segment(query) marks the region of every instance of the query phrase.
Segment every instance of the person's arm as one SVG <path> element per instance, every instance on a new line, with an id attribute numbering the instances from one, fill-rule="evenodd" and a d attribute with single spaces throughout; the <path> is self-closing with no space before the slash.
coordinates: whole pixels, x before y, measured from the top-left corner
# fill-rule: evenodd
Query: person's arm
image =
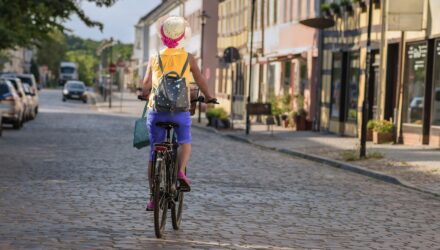
<path id="1" fill-rule="evenodd" d="M 142 96 L 148 99 L 152 88 L 152 59 L 151 57 L 148 63 L 144 79 L 143 78 Z"/>
<path id="2" fill-rule="evenodd" d="M 193 75 L 193 77 L 196 83 L 199 87 L 202 92 L 205 96 L 207 101 L 214 99 L 213 94 L 212 96 L 209 92 L 207 83 L 205 77 L 202 75 L 200 70 L 195 59 L 192 55 L 189 56 L 190 64 L 190 69 Z"/>

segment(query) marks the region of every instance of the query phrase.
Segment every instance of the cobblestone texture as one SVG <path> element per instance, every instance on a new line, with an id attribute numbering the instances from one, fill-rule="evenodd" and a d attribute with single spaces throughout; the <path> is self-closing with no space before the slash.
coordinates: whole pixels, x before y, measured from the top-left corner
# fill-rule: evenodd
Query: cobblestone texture
<path id="1" fill-rule="evenodd" d="M 0 141 L 0 249 L 207 249 L 440 249 L 440 202 L 432 197 L 351 173 L 284 156 L 273 152 L 267 152 L 248 145 L 232 141 L 207 132 L 193 130 L 194 152 L 189 170 L 193 191 L 187 195 L 181 231 L 173 231 L 169 222 L 164 240 L 155 239 L 152 224 L 152 214 L 144 211 L 148 191 L 145 179 L 146 151 L 131 148 L 133 118 L 99 114 L 79 103 L 61 104 L 59 92 L 45 91 L 41 95 L 42 112 L 36 120 L 28 124 L 20 131 L 6 130 Z"/>

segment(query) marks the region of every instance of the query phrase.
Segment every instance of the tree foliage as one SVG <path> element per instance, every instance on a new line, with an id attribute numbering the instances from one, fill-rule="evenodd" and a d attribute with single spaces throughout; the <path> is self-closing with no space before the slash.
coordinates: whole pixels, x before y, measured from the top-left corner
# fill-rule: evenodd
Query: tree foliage
<path id="1" fill-rule="evenodd" d="M 97 77 L 97 71 L 99 63 L 99 61 L 95 56 L 90 54 L 85 51 L 81 50 L 76 50 L 74 51 L 69 51 L 66 53 L 66 57 L 67 61 L 75 62 L 78 66 L 79 80 L 83 81 L 86 85 L 90 86 L 93 84 L 93 80 Z"/>
<path id="2" fill-rule="evenodd" d="M 10 0 L 0 0 L 0 50 L 11 48 L 18 46 L 27 47 L 31 45 L 39 45 L 39 42 L 45 40 L 55 30 L 59 30 L 63 32 L 65 30 L 64 23 L 72 14 L 76 14 L 88 27 L 99 27 L 102 31 L 103 24 L 89 18 L 80 7 L 79 1 L 75 0 Z M 86 0 L 95 4 L 100 7 L 108 7 L 115 3 L 116 0 Z"/>
<path id="3" fill-rule="evenodd" d="M 41 45 L 37 52 L 37 65 L 47 65 L 50 71 L 54 74 L 57 79 L 58 75 L 58 68 L 61 61 L 65 59 L 65 54 L 68 48 L 66 43 L 66 39 L 64 34 L 60 31 L 57 30 L 52 32 L 48 35 L 48 39 L 41 42 Z"/>

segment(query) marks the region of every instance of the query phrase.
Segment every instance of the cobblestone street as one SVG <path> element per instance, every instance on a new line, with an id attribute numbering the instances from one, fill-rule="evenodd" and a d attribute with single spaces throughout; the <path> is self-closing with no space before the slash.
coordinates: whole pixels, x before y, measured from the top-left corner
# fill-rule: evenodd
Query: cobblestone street
<path id="1" fill-rule="evenodd" d="M 147 149 L 137 150 L 132 147 L 133 117 L 99 113 L 90 106 L 77 102 L 61 103 L 61 91 L 45 90 L 40 94 L 41 112 L 35 121 L 28 122 L 21 131 L 6 129 L 0 140 L 0 249 L 267 249 L 440 249 L 440 201 L 428 195 L 341 170 L 263 150 L 193 128 L 193 152 L 188 175 L 192 182 L 192 192 L 187 194 L 181 230 L 173 231 L 169 220 L 164 239 L 155 239 L 153 224 L 153 213 L 145 211 L 145 204 L 149 193 L 146 180 Z"/>

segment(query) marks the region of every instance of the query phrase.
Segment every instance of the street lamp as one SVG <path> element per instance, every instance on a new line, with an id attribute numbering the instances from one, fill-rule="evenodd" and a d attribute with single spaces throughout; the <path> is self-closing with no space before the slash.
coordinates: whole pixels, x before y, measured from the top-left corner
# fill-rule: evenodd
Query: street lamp
<path id="1" fill-rule="evenodd" d="M 361 158 L 366 156 L 366 140 L 367 132 L 368 106 L 368 89 L 370 79 L 371 55 L 371 35 L 372 23 L 373 1 L 371 0 L 369 2 L 368 22 L 367 39 L 366 67 L 365 72 L 364 94 L 364 98 L 362 106 L 362 118 L 361 127 L 360 150 L 360 156 Z"/>
<path id="2" fill-rule="evenodd" d="M 251 98 L 251 94 L 252 72 L 252 68 L 253 48 L 254 26 L 255 10 L 255 1 L 257 0 L 252 0 L 251 9 L 251 35 L 250 44 L 249 63 L 249 76 L 248 91 L 247 104 L 250 104 Z M 249 111 L 250 110 L 246 109 L 246 135 L 249 135 L 250 131 L 250 118 Z"/>
<path id="3" fill-rule="evenodd" d="M 207 23 L 207 19 L 210 18 L 206 13 L 204 9 L 199 17 L 201 20 L 201 50 L 200 54 L 201 62 L 201 72 L 203 75 L 204 69 L 203 65 L 204 59 L 203 57 L 204 53 L 204 34 L 205 24 Z M 198 111 L 198 123 L 201 123 L 201 112 L 202 104 L 203 103 L 199 102 Z"/>

